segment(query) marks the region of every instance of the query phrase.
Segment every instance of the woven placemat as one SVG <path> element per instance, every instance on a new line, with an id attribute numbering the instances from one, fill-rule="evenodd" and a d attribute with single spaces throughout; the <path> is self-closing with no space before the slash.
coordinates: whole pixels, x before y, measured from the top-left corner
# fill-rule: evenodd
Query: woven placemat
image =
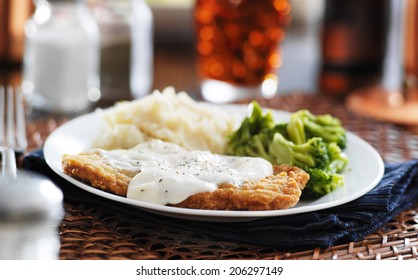
<path id="1" fill-rule="evenodd" d="M 368 236 L 359 242 L 353 242 L 324 249 L 317 249 L 305 251 L 281 251 L 277 249 L 241 243 L 227 242 L 188 231 L 181 231 L 159 224 L 143 221 L 131 221 L 122 215 L 94 205 L 65 202 L 66 212 L 60 228 L 61 248 L 60 259 L 418 259 L 418 204 L 399 215 L 376 232 Z M 341 119 L 346 128 L 355 133 L 375 147 L 385 161 L 391 163 L 418 158 L 418 136 L 398 126 L 360 117 L 346 110 L 342 101 L 329 96 L 294 94 L 266 100 L 257 100 L 265 107 L 291 111 L 307 108 L 316 114 L 329 113 Z M 44 140 L 54 129 L 66 121 L 65 118 L 54 118 L 50 117 L 28 122 L 29 151 L 41 147 Z"/>
<path id="2" fill-rule="evenodd" d="M 65 259 L 179 259 L 183 260 L 216 259 L 304 259 L 308 260 L 319 259 L 418 259 L 417 249 L 418 245 L 418 205 L 409 210 L 402 213 L 377 232 L 370 235 L 360 242 L 353 242 L 328 248 L 294 252 L 285 252 L 271 248 L 212 239 L 205 236 L 188 231 L 178 231 L 160 224 L 154 224 L 144 221 L 131 221 L 116 213 L 109 212 L 104 209 L 83 205 L 73 205 L 65 204 L 66 214 L 60 230 L 62 244 L 60 258 Z"/>

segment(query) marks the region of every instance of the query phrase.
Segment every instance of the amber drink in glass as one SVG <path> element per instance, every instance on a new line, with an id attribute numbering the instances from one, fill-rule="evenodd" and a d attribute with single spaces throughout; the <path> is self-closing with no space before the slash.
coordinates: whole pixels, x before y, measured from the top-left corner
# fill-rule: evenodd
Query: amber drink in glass
<path id="1" fill-rule="evenodd" d="M 218 103 L 225 103 L 249 98 L 274 96 L 277 92 L 278 82 L 278 70 L 282 62 L 279 46 L 285 35 L 284 29 L 289 22 L 291 6 L 289 0 L 196 0 L 194 15 L 196 27 L 196 41 L 198 68 L 201 85 L 201 93 L 203 98 L 208 101 Z"/>

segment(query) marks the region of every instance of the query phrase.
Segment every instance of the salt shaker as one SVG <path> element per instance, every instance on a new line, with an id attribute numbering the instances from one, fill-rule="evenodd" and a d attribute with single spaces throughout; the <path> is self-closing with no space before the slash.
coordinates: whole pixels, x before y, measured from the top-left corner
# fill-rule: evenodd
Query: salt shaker
<path id="1" fill-rule="evenodd" d="M 22 90 L 32 106 L 38 109 L 63 113 L 77 113 L 89 107 L 92 102 L 99 100 L 100 96 L 99 61 L 99 47 L 100 41 L 98 27 L 92 16 L 85 0 L 34 0 L 36 8 L 32 17 L 25 25 L 25 46 Z"/>
<path id="2" fill-rule="evenodd" d="M 0 259 L 17 260 L 38 260 L 36 259 L 48 260 L 57 259 L 60 246 L 58 232 L 57 228 L 63 216 L 63 209 L 62 205 L 63 193 L 52 182 L 40 175 L 32 173 L 18 173 L 18 178 L 8 177 L 1 178 L 0 183 Z"/>
<path id="3" fill-rule="evenodd" d="M 153 76 L 153 36 L 152 32 L 153 28 L 153 22 L 151 10 L 144 0 L 101 0 L 92 2 L 92 8 L 94 17 L 99 26 L 101 42 L 100 67 L 100 76 L 102 99 L 107 100 L 116 101 L 142 97 L 150 92 Z"/>

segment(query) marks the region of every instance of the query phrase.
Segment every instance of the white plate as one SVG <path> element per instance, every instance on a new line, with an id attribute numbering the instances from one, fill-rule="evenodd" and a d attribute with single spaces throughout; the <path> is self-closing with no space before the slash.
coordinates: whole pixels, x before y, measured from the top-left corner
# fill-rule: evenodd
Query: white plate
<path id="1" fill-rule="evenodd" d="M 115 195 L 96 189 L 77 180 L 63 173 L 61 165 L 61 160 L 64 153 L 75 154 L 90 148 L 93 140 L 101 133 L 104 123 L 97 114 L 91 113 L 71 120 L 54 131 L 47 139 L 44 146 L 44 153 L 47 164 L 59 175 L 76 186 L 98 196 L 124 203 L 129 206 L 135 206 L 147 211 L 167 216 L 184 219 L 204 221 L 229 222 L 246 221 L 268 217 L 290 215 L 315 211 L 332 207 L 346 203 L 362 196 L 374 188 L 382 178 L 384 171 L 383 160 L 375 149 L 365 141 L 352 133 L 348 132 L 348 138 L 346 152 L 350 160 L 349 165 L 345 173 L 345 185 L 335 191 L 316 200 L 307 202 L 301 201 L 295 207 L 284 210 L 258 211 L 231 211 L 203 210 L 169 207 L 138 201 Z M 229 105 L 224 108 L 232 113 L 237 113 L 245 116 L 247 106 L 237 105 Z M 287 120 L 291 114 L 283 111 L 272 110 L 275 120 Z"/>

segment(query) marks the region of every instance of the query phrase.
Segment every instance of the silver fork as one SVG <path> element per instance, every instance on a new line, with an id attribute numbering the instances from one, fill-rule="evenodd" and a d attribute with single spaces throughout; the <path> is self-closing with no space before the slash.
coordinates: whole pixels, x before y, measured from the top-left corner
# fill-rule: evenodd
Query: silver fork
<path id="1" fill-rule="evenodd" d="M 11 86 L 3 87 L 5 86 L 0 86 L 0 146 L 2 158 L 2 163 L 1 176 L 4 177 L 8 176 L 12 177 L 16 177 L 17 169 L 15 152 L 22 153 L 26 150 L 27 146 L 25 119 L 23 103 L 23 99 L 20 90 Z"/>

